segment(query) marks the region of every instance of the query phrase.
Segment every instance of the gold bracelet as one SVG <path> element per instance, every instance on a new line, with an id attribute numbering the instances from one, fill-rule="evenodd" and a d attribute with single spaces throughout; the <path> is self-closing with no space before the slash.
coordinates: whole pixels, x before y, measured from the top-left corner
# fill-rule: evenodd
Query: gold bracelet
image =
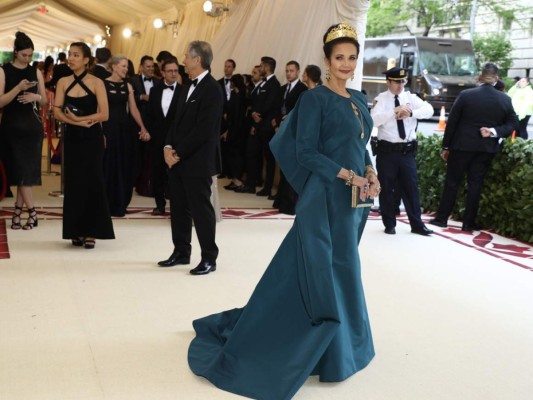
<path id="1" fill-rule="evenodd" d="M 356 175 L 354 171 L 353 170 L 349 170 L 349 174 L 348 178 L 345 179 L 345 185 L 348 186 L 353 186 L 352 180 Z"/>
<path id="2" fill-rule="evenodd" d="M 372 165 L 366 165 L 366 174 L 367 174 L 371 173 L 376 174 L 376 173 Z"/>

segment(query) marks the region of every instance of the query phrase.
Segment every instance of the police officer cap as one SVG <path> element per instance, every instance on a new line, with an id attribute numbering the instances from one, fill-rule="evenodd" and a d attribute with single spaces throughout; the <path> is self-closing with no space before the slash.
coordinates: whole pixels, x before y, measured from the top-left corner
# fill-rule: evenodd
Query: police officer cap
<path id="1" fill-rule="evenodd" d="M 386 79 L 394 81 L 406 81 L 407 79 L 407 70 L 403 68 L 397 67 L 395 67 L 383 72 L 386 75 Z"/>

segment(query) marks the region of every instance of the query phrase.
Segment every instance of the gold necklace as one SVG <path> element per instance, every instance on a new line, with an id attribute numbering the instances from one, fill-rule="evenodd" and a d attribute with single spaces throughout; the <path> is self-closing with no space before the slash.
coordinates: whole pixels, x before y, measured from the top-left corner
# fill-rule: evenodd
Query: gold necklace
<path id="1" fill-rule="evenodd" d="M 351 103 L 354 113 L 358 120 L 360 124 L 362 131 L 360 137 L 362 139 L 364 139 L 365 132 L 364 130 L 364 126 L 362 116 L 360 113 L 359 109 L 357 107 L 354 103 Z"/>

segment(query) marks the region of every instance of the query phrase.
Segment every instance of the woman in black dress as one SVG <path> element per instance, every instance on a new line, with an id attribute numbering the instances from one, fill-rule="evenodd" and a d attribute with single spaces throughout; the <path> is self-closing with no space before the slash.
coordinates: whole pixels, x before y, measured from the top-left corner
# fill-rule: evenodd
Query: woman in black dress
<path id="1" fill-rule="evenodd" d="M 30 65 L 33 56 L 34 46 L 30 38 L 22 32 L 17 32 L 14 44 L 14 62 L 4 64 L 0 70 L 0 108 L 3 108 L 3 115 L 0 127 L 0 145 L 8 179 L 8 185 L 17 185 L 17 191 L 14 214 L 12 218 L 11 229 L 19 229 L 30 230 L 38 226 L 37 214 L 34 207 L 32 185 L 41 185 L 41 162 L 43 135 L 43 130 L 39 115 L 38 105 L 43 106 L 47 104 L 47 98 L 42 73 Z M 25 203 L 27 207 L 29 216 L 25 225 L 21 226 L 21 214 Z"/>
<path id="2" fill-rule="evenodd" d="M 126 210 L 132 196 L 133 188 L 133 140 L 149 141 L 150 137 L 144 125 L 135 101 L 131 84 L 125 81 L 128 71 L 128 61 L 126 56 L 116 55 L 110 59 L 109 64 L 113 74 L 104 81 L 109 105 L 109 118 L 103 125 L 104 134 L 106 138 L 106 148 L 104 156 L 104 176 L 111 216 L 122 217 L 126 214 Z M 132 137 L 128 114 L 128 110 L 140 129 L 138 137 Z"/>
<path id="3" fill-rule="evenodd" d="M 114 239 L 114 232 L 105 191 L 102 164 L 104 151 L 104 140 L 100 123 L 108 119 L 108 103 L 103 81 L 87 73 L 87 66 L 90 62 L 91 54 L 89 47 L 83 42 L 71 43 L 68 59 L 69 66 L 74 74 L 59 80 L 56 91 L 55 119 L 66 123 L 64 138 L 64 163 L 65 169 L 64 180 L 63 239 L 71 239 L 74 246 L 83 246 L 88 249 L 94 248 L 96 239 Z"/>

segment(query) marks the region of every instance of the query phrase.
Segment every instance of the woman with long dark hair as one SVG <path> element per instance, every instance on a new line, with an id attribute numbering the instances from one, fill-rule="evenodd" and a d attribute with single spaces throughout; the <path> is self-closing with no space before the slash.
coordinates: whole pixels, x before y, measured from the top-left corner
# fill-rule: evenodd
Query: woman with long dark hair
<path id="1" fill-rule="evenodd" d="M 363 210 L 358 204 L 379 193 L 379 184 L 366 149 L 373 124 L 367 109 L 366 97 L 359 92 L 345 87 L 355 70 L 359 51 L 356 31 L 349 25 L 342 23 L 330 27 L 324 36 L 324 52 L 330 78 L 325 85 L 304 92 L 270 144 L 271 148 L 291 186 L 299 193 L 295 221 L 245 307 L 216 314 L 194 321 L 193 326 L 197 335 L 189 349 L 189 365 L 194 373 L 207 378 L 219 388 L 255 399 L 289 400 L 310 375 L 319 375 L 320 381 L 335 382 L 344 380 L 366 366 L 375 355 L 361 278 L 358 244 L 365 218 Z"/>
<path id="2" fill-rule="evenodd" d="M 3 115 L 0 127 L 0 145 L 2 153 L 2 159 L 7 172 L 8 185 L 17 185 L 17 191 L 14 214 L 12 218 L 11 229 L 19 229 L 30 230 L 38 226 L 38 217 L 34 206 L 32 186 L 41 184 L 41 167 L 43 130 L 38 107 L 47 105 L 47 100 L 43 76 L 39 69 L 30 66 L 34 50 L 33 42 L 24 32 L 17 32 L 14 44 L 14 58 L 12 62 L 4 64 L 0 69 L 0 108 L 3 108 Z M 21 225 L 21 214 L 25 204 L 27 208 L 29 216 L 25 224 Z"/>
<path id="3" fill-rule="evenodd" d="M 91 50 L 83 41 L 70 44 L 68 63 L 74 75 L 61 78 L 57 84 L 55 118 L 66 124 L 64 136 L 64 164 L 65 168 L 64 181 L 63 228 L 63 239 L 71 239 L 73 246 L 83 246 L 87 249 L 95 248 L 95 239 L 115 239 L 113 227 L 104 186 L 103 169 L 104 138 L 102 132 L 101 123 L 107 120 L 109 112 L 105 88 L 102 80 L 88 73 L 88 66 L 91 62 Z"/>

